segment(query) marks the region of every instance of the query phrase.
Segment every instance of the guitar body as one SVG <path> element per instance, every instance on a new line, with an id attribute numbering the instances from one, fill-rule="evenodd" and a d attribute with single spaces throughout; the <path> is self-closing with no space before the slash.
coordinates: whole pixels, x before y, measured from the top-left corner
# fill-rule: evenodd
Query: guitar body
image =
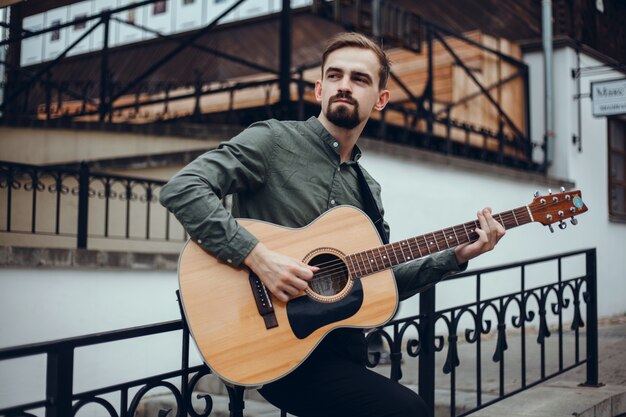
<path id="1" fill-rule="evenodd" d="M 392 318 L 397 308 L 398 298 L 395 280 L 390 269 L 367 275 L 360 279 L 353 279 L 347 265 L 343 270 L 348 278 L 344 288 L 335 288 L 333 293 L 318 294 L 308 290 L 285 304 L 272 297 L 276 326 L 269 328 L 259 312 L 250 281 L 250 271 L 246 268 L 235 268 L 210 255 L 194 242 L 188 241 L 179 258 L 179 284 L 184 311 L 191 333 L 204 360 L 214 373 L 227 382 L 243 386 L 258 386 L 274 381 L 288 374 L 301 364 L 326 335 L 337 327 L 351 327 L 368 328 L 380 326 Z M 260 221 L 238 220 L 240 225 L 247 229 L 270 249 L 311 264 L 317 261 L 344 266 L 345 256 L 381 245 L 380 238 L 370 219 L 361 211 L 352 207 L 342 206 L 328 211 L 306 227 L 298 229 L 287 228 Z"/>

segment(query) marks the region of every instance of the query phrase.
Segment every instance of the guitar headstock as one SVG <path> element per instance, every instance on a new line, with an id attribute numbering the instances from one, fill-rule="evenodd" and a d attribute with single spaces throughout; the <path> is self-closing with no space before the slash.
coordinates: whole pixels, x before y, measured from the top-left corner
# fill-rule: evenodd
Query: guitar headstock
<path id="1" fill-rule="evenodd" d="M 527 206 L 534 220 L 550 227 L 550 229 L 553 233 L 552 224 L 559 221 L 559 228 L 566 229 L 565 219 L 569 219 L 573 225 L 577 225 L 577 220 L 574 216 L 584 213 L 588 210 L 582 199 L 581 191 L 577 190 L 564 192 L 564 188 L 561 188 L 561 192 L 557 194 L 552 194 L 550 190 L 548 195 L 541 196 L 537 191 L 535 197 L 532 203 Z"/>

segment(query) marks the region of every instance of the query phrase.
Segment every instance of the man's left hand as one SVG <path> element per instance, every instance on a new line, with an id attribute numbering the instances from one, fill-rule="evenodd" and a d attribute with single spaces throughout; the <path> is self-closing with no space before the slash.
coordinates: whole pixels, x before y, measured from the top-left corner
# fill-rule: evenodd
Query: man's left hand
<path id="1" fill-rule="evenodd" d="M 456 261 L 460 265 L 486 252 L 491 251 L 506 232 L 505 228 L 492 217 L 492 212 L 491 208 L 486 208 L 476 214 L 480 227 L 475 229 L 480 239 L 472 243 L 466 243 L 455 248 Z"/>

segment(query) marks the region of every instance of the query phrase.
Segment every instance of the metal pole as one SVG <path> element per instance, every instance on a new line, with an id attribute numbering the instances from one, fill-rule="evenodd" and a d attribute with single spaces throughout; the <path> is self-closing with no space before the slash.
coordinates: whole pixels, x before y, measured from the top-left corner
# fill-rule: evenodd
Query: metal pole
<path id="1" fill-rule="evenodd" d="M 282 0 L 282 8 L 280 22 L 279 57 L 280 55 L 279 76 L 280 97 L 281 117 L 285 118 L 289 109 L 290 97 L 291 64 L 292 32 L 292 22 L 291 15 L 290 0 Z"/>
<path id="2" fill-rule="evenodd" d="M 104 24 L 103 45 L 101 56 L 100 100 L 99 110 L 100 110 L 99 120 L 101 123 L 105 121 L 108 108 L 107 102 L 108 68 L 108 52 L 109 46 L 108 42 L 109 38 L 110 22 L 110 14 L 103 14 L 102 23 Z"/>
<path id="3" fill-rule="evenodd" d="M 80 165 L 79 175 L 78 210 L 77 239 L 77 248 L 82 249 L 87 249 L 88 224 L 89 189 L 89 175 L 90 177 L 89 167 L 87 163 L 83 161 Z"/>
<path id="4" fill-rule="evenodd" d="M 434 286 L 428 290 L 420 293 L 420 335 L 421 351 L 419 357 L 419 375 L 418 379 L 419 389 L 419 395 L 425 402 L 431 411 L 431 415 L 434 415 L 435 401 L 435 393 L 434 389 L 435 381 L 435 351 L 434 347 L 435 337 L 435 325 L 434 321 L 435 307 L 435 288 Z"/>
<path id="5" fill-rule="evenodd" d="M 599 384 L 598 367 L 598 334 L 597 311 L 597 267 L 596 248 L 589 250 L 586 254 L 586 276 L 587 298 L 587 323 L 586 346 L 587 353 L 586 378 L 584 385 L 597 387 L 605 384 Z"/>
<path id="6" fill-rule="evenodd" d="M 544 162 L 545 168 L 552 164 L 554 153 L 554 142 L 555 138 L 554 125 L 553 100 L 554 93 L 553 78 L 552 21 L 552 4 L 551 0 L 542 0 L 542 36 L 544 55 L 544 118 L 545 122 L 544 141 L 544 153 L 545 151 Z"/>
<path id="7" fill-rule="evenodd" d="M 48 403 L 46 406 L 45 417 L 64 417 L 72 415 L 72 399 L 73 377 L 73 348 L 70 346 L 60 348 L 58 351 L 52 351 L 48 353 L 46 379 L 46 398 Z"/>

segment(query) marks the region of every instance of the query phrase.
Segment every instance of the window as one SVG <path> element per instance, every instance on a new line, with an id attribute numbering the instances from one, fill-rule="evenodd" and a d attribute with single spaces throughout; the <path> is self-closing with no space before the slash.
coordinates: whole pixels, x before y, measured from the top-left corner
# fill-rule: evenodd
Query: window
<path id="1" fill-rule="evenodd" d="M 85 21 L 78 23 L 74 23 L 73 27 L 74 31 L 76 31 L 87 28 L 86 27 L 86 21 Z M 77 15 L 74 20 L 79 20 L 87 17 L 86 13 L 81 15 Z"/>
<path id="2" fill-rule="evenodd" d="M 157 15 L 160 14 L 165 13 L 167 9 L 167 5 L 165 0 L 160 0 L 162 1 L 156 1 L 153 5 L 153 15 Z"/>
<path id="3" fill-rule="evenodd" d="M 608 118 L 609 164 L 609 215 L 610 219 L 615 221 L 626 222 L 626 117 L 622 118 Z"/>
<path id="4" fill-rule="evenodd" d="M 58 41 L 60 38 L 60 29 L 58 28 L 52 31 L 51 32 L 51 36 L 50 40 L 53 41 Z M 60 24 L 60 20 L 53 20 L 51 24 L 52 27 L 61 25 Z"/>

